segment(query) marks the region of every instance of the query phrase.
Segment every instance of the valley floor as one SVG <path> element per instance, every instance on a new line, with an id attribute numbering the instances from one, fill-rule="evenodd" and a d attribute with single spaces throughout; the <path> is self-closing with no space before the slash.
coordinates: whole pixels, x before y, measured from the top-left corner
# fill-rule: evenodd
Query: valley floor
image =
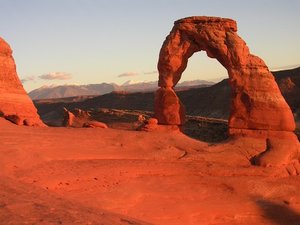
<path id="1" fill-rule="evenodd" d="M 217 144 L 210 144 L 189 138 L 176 129 L 166 127 L 154 132 L 133 131 L 112 129 L 66 128 L 52 128 L 18 127 L 0 118 L 0 224 L 118 224 L 202 225 L 245 225 L 249 224 L 292 225 L 300 225 L 300 180 L 299 176 L 300 168 L 298 164 L 280 168 L 264 168 L 251 165 L 250 158 L 266 149 L 263 140 L 247 138 L 233 139 Z"/>

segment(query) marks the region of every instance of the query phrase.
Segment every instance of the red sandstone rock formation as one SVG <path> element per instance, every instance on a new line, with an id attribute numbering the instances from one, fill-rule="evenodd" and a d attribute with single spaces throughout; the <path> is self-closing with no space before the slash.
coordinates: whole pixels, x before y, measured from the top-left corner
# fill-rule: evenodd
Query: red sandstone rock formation
<path id="1" fill-rule="evenodd" d="M 287 159 L 274 160 L 273 153 L 266 153 L 257 157 L 255 161 L 257 164 L 266 165 L 281 164 L 294 159 L 299 147 L 298 142 L 293 133 L 295 126 L 293 115 L 288 105 L 282 96 L 273 76 L 261 58 L 250 54 L 247 44 L 237 35 L 237 26 L 234 20 L 215 17 L 190 17 L 176 21 L 173 28 L 163 44 L 160 52 L 158 65 L 159 75 L 159 83 L 160 89 L 156 92 L 155 101 L 155 116 L 160 124 L 167 124 L 180 125 L 184 123 L 184 108 L 175 93 L 173 89 L 180 79 L 182 72 L 187 68 L 188 58 L 196 52 L 204 50 L 207 53 L 208 57 L 215 58 L 227 69 L 232 93 L 231 108 L 231 112 L 229 120 L 229 133 L 232 135 L 251 135 L 259 133 L 261 137 L 268 138 L 267 151 L 272 152 L 283 151 L 280 154 L 274 153 L 276 155 L 288 155 Z M 268 131 L 281 131 L 290 133 L 283 138 L 277 139 L 280 135 Z M 278 151 L 281 140 L 283 146 Z"/>
<path id="2" fill-rule="evenodd" d="M 144 125 L 143 123 L 137 130 L 148 131 L 152 131 L 157 129 L 158 127 L 158 120 L 155 118 L 149 118 L 149 119 L 144 121 Z"/>
<path id="3" fill-rule="evenodd" d="M 0 37 L 0 116 L 4 117 L 14 123 L 18 125 L 37 126 L 45 126 L 40 119 L 36 109 L 31 100 L 28 96 L 23 87 L 17 75 L 15 62 L 12 56 L 12 51 L 9 45 Z"/>
<path id="4" fill-rule="evenodd" d="M 75 109 L 73 113 L 64 108 L 64 115 L 63 126 L 67 127 L 82 128 L 80 127 L 95 128 L 108 128 L 106 124 L 92 119 L 90 113 L 86 111 L 78 109 Z"/>
<path id="5" fill-rule="evenodd" d="M 185 109 L 183 105 L 177 96 L 175 92 L 172 87 L 163 87 L 158 90 L 157 91 L 155 95 L 155 116 L 158 120 L 160 124 L 166 124 L 179 125 L 183 123 L 184 123 L 185 117 Z"/>

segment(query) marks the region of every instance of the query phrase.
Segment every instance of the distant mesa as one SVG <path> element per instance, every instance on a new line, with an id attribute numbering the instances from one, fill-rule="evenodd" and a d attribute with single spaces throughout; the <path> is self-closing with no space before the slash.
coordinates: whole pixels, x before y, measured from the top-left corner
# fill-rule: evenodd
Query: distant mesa
<path id="1" fill-rule="evenodd" d="M 155 116 L 158 120 L 159 124 L 176 125 L 182 125 L 185 121 L 185 109 L 174 91 L 174 88 L 181 78 L 183 72 L 187 66 L 188 60 L 195 52 L 202 51 L 206 51 L 208 57 L 215 58 L 227 69 L 229 77 L 229 82 L 231 89 L 231 111 L 229 119 L 229 134 L 233 136 L 254 136 L 261 137 L 266 139 L 266 151 L 259 155 L 254 160 L 255 164 L 267 166 L 270 165 L 281 165 L 297 159 L 297 155 L 299 150 L 299 144 L 298 140 L 293 132 L 295 128 L 294 118 L 290 108 L 284 99 L 272 74 L 262 59 L 251 54 L 244 40 L 239 37 L 237 33 L 237 26 L 235 20 L 222 18 L 198 16 L 181 19 L 175 22 L 174 26 L 164 42 L 160 51 L 158 64 L 159 78 L 159 90 L 157 90 L 155 97 Z M 286 85 L 291 85 L 288 81 Z"/>
<path id="2" fill-rule="evenodd" d="M 5 118 L 18 125 L 37 126 L 45 126 L 43 122 L 41 121 L 36 109 L 32 101 L 27 94 L 24 89 L 18 77 L 16 70 L 16 66 L 14 60 L 12 56 L 12 51 L 9 45 L 0 37 L 0 116 Z"/>

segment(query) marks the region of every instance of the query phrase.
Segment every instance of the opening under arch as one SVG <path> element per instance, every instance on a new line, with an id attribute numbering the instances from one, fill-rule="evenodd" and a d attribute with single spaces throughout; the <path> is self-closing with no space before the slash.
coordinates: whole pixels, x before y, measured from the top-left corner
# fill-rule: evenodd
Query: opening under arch
<path id="1" fill-rule="evenodd" d="M 182 76 L 180 81 L 182 82 L 186 81 L 199 80 L 203 80 L 216 83 L 226 78 L 228 78 L 228 74 L 226 68 L 223 67 L 217 59 L 208 57 L 205 51 L 200 51 L 193 53 L 193 55 L 188 59 L 188 63 L 187 68 L 183 71 Z"/>

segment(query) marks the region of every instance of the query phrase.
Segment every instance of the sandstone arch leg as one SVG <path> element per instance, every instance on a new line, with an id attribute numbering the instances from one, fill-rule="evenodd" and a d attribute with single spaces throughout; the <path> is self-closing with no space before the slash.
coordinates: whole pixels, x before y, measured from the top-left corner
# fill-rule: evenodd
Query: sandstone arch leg
<path id="1" fill-rule="evenodd" d="M 155 98 L 155 116 L 160 124 L 173 124 L 180 125 L 184 123 L 184 112 L 182 104 L 176 95 L 173 89 L 180 79 L 182 73 L 185 69 L 187 65 L 188 59 L 195 52 L 204 50 L 209 57 L 215 58 L 227 69 L 232 92 L 231 107 L 231 112 L 229 120 L 229 134 L 233 136 L 252 135 L 271 140 L 271 143 L 277 143 L 268 148 L 266 153 L 257 156 L 256 163 L 262 165 L 283 164 L 287 160 L 280 160 L 274 164 L 274 155 L 289 155 L 289 161 L 296 157 L 295 151 L 299 151 L 299 143 L 294 134 L 295 124 L 292 112 L 283 97 L 275 81 L 273 76 L 261 58 L 251 54 L 246 44 L 237 34 L 237 29 L 236 22 L 230 19 L 226 19 L 214 17 L 190 17 L 176 21 L 173 28 L 163 44 L 160 52 L 158 64 L 159 76 L 159 80 L 158 84 L 160 88 L 156 93 Z M 280 132 L 286 132 L 290 135 L 283 135 L 281 142 L 289 140 L 291 145 L 296 146 L 292 151 L 290 147 L 280 148 L 278 142 L 274 141 Z"/>
<path id="2" fill-rule="evenodd" d="M 155 94 L 155 116 L 159 122 L 160 124 L 171 125 L 180 125 L 184 124 L 185 120 L 185 109 L 183 105 L 172 88 L 170 87 L 165 87 L 158 89 Z M 160 107 L 163 105 L 165 107 Z"/>
<path id="3" fill-rule="evenodd" d="M 187 68 L 188 58 L 192 56 L 194 52 L 199 51 L 199 47 L 192 42 L 187 39 L 186 34 L 178 30 L 176 30 L 168 36 L 166 42 L 170 46 L 174 46 L 171 48 L 162 48 L 160 55 L 160 63 L 158 64 L 159 76 L 159 86 L 162 87 L 156 91 L 155 98 L 155 116 L 158 120 L 160 124 L 176 125 L 180 125 L 184 124 L 185 120 L 185 109 L 183 105 L 173 89 L 173 87 L 177 84 L 181 77 L 182 72 Z M 167 57 L 171 55 L 173 57 Z"/>

